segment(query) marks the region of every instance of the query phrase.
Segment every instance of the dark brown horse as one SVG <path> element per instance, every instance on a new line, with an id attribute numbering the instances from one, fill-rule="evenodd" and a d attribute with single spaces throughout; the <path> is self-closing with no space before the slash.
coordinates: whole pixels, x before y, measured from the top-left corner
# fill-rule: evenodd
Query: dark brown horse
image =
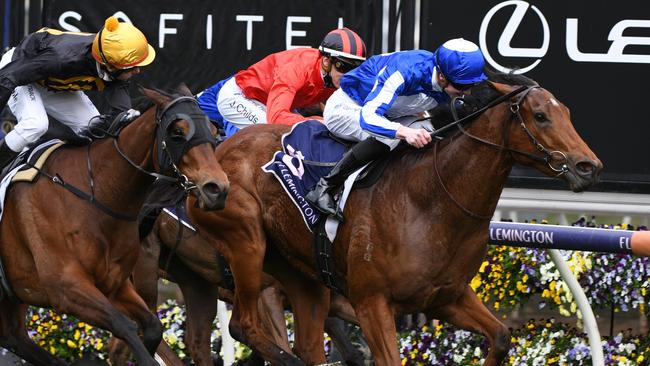
<path id="1" fill-rule="evenodd" d="M 341 287 L 353 306 L 377 365 L 400 365 L 395 328 L 395 314 L 422 312 L 468 330 L 484 334 L 490 344 L 485 365 L 498 365 L 507 354 L 510 341 L 509 330 L 492 315 L 479 300 L 468 284 L 477 271 L 487 250 L 488 226 L 511 168 L 515 162 L 532 167 L 546 174 L 564 179 L 574 192 L 582 191 L 597 181 L 602 164 L 573 128 L 568 109 L 549 92 L 528 79 L 512 76 L 508 83 L 484 82 L 472 88 L 471 94 L 480 106 L 505 95 L 503 100 L 442 140 L 422 150 L 405 149 L 391 154 L 386 171 L 374 186 L 353 191 L 345 208 L 346 222 L 340 226 L 334 246 L 336 272 Z M 231 265 L 236 287 L 231 333 L 260 352 L 267 361 L 280 364 L 302 364 L 285 353 L 262 331 L 257 310 L 263 267 L 283 284 L 295 312 L 306 316 L 296 319 L 297 355 L 309 365 L 325 362 L 323 352 L 313 346 L 323 342 L 323 324 L 329 302 L 329 291 L 319 283 L 311 244 L 313 237 L 301 220 L 297 209 L 273 176 L 259 169 L 281 148 L 279 139 L 289 128 L 263 124 L 242 130 L 217 148 L 216 153 L 230 179 L 232 188 L 225 211 L 207 213 L 191 208 L 189 213 L 202 236 L 223 254 Z M 274 252 L 274 258 L 263 260 L 268 252 Z"/>
<path id="2" fill-rule="evenodd" d="M 157 365 L 152 356 L 162 337 L 161 325 L 156 316 L 151 313 L 128 280 L 139 253 L 138 227 L 135 218 L 155 177 L 178 182 L 197 199 L 200 207 L 207 210 L 223 208 L 229 187 L 227 178 L 214 156 L 214 141 L 204 116 L 191 96 L 172 97 L 152 90 L 142 90 L 156 105 L 121 130 L 117 138 L 102 139 L 83 147 L 63 147 L 54 152 L 41 171 L 45 174 L 33 184 L 19 183 L 13 185 L 8 193 L 0 226 L 0 253 L 11 288 L 19 302 L 14 302 L 5 296 L 0 302 L 0 346 L 8 348 L 34 365 L 59 365 L 64 364 L 31 341 L 25 330 L 25 315 L 28 304 L 52 308 L 109 331 L 126 342 L 131 348 L 139 365 Z M 88 194 L 88 199 L 82 199 L 47 177 L 54 176 Z M 138 326 L 142 333 L 142 340 L 138 335 Z"/>
<path id="3" fill-rule="evenodd" d="M 229 286 L 228 279 L 224 279 L 224 268 L 225 264 L 217 250 L 195 232 L 187 228 L 180 230 L 178 220 L 166 213 L 161 213 L 156 220 L 151 232 L 142 242 L 142 252 L 134 269 L 132 278 L 137 292 L 154 312 L 157 305 L 159 268 L 162 277 L 177 283 L 182 292 L 186 307 L 186 324 L 185 343 L 195 365 L 200 366 L 209 366 L 213 365 L 210 341 L 211 327 L 217 312 L 217 297 L 232 304 L 233 298 L 232 292 L 223 288 Z M 264 327 L 275 343 L 289 353 L 292 349 L 288 340 L 284 314 L 286 300 L 280 284 L 270 276 L 265 276 L 259 304 L 259 311 Z M 348 365 L 363 365 L 363 355 L 351 343 L 338 322 L 328 318 L 325 328 Z M 354 311 L 347 300 L 341 296 L 333 296 L 329 314 L 356 323 Z M 130 356 L 118 342 L 112 342 L 109 355 L 113 365 L 126 365 Z M 184 365 L 162 341 L 157 353 L 165 360 L 167 365 Z"/>

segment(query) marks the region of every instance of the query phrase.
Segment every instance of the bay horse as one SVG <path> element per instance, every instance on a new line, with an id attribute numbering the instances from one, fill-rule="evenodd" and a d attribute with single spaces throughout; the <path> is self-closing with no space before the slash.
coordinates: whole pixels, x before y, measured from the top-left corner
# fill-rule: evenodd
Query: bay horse
<path id="1" fill-rule="evenodd" d="M 335 274 L 344 295 L 350 300 L 377 365 L 400 365 L 395 326 L 395 314 L 421 312 L 464 329 L 486 335 L 489 346 L 484 365 L 499 365 L 507 354 L 510 341 L 509 331 L 480 301 L 469 286 L 487 251 L 488 226 L 510 171 L 515 162 L 532 167 L 545 174 L 565 180 L 573 191 L 579 192 L 596 183 L 603 165 L 574 129 L 568 108 L 535 82 L 522 76 L 511 75 L 483 82 L 473 87 L 465 98 L 469 105 L 472 96 L 477 106 L 494 105 L 468 123 L 458 124 L 453 133 L 421 150 L 407 149 L 392 152 L 382 178 L 371 187 L 354 190 L 349 197 L 334 245 Z M 201 235 L 223 254 L 231 267 L 235 284 L 235 297 L 230 329 L 234 337 L 246 343 L 272 363 L 294 365 L 323 363 L 326 357 L 314 345 L 323 343 L 323 324 L 329 302 L 329 290 L 320 283 L 312 248 L 313 235 L 302 222 L 297 209 L 275 178 L 260 169 L 281 147 L 281 138 L 290 128 L 274 125 L 258 125 L 242 130 L 219 146 L 215 151 L 232 184 L 228 205 L 224 211 L 207 213 L 193 208 L 190 199 L 189 214 Z M 293 309 L 308 316 L 296 319 L 296 353 L 301 360 L 284 353 L 262 330 L 257 309 L 263 267 L 284 285 Z M 268 259 L 269 252 L 275 252 L 275 258 Z"/>
<path id="2" fill-rule="evenodd" d="M 139 365 L 157 365 L 152 356 L 162 337 L 162 327 L 156 316 L 152 314 L 128 280 L 139 253 L 138 227 L 136 217 L 155 178 L 177 182 L 196 199 L 197 208 L 208 210 L 223 209 L 229 187 L 228 178 L 214 157 L 215 144 L 207 119 L 185 87 L 183 96 L 172 96 L 153 90 L 143 89 L 142 93 L 156 104 L 110 138 L 97 140 L 86 146 L 64 146 L 54 151 L 40 171 L 40 178 L 33 183 L 15 183 L 8 189 L 0 230 L 0 254 L 7 278 L 16 301 L 7 296 L 0 300 L 0 346 L 7 348 L 34 365 L 61 365 L 66 364 L 39 347 L 29 338 L 25 328 L 25 316 L 28 305 L 52 308 L 58 312 L 72 315 L 80 320 L 109 331 L 126 342 L 132 350 Z M 138 327 L 142 333 L 142 340 L 138 335 Z"/>
<path id="3" fill-rule="evenodd" d="M 181 228 L 177 219 L 164 212 L 157 216 L 150 233 L 143 239 L 139 256 L 133 272 L 132 279 L 137 292 L 154 313 L 157 307 L 159 277 L 175 282 L 181 290 L 186 307 L 185 342 L 189 354 L 196 366 L 213 366 L 211 346 L 211 327 L 217 312 L 217 299 L 232 303 L 233 297 L 228 278 L 224 278 L 224 268 L 227 264 L 216 250 L 196 232 L 188 228 Z M 258 308 L 266 332 L 273 338 L 273 342 L 287 352 L 291 352 L 284 316 L 286 301 L 282 286 L 270 276 L 265 274 Z M 351 343 L 340 322 L 332 318 L 327 318 L 324 330 L 329 334 L 347 365 L 354 366 L 362 366 L 364 362 L 363 354 Z M 358 325 L 353 309 L 347 300 L 341 296 L 334 295 L 331 300 L 330 309 L 330 316 L 345 320 Z M 112 365 L 127 365 L 130 356 L 121 342 L 111 342 L 109 356 Z M 184 364 L 163 341 L 160 345 L 157 352 L 168 366 Z M 263 364 L 263 360 L 256 360 L 255 354 L 246 364 Z"/>

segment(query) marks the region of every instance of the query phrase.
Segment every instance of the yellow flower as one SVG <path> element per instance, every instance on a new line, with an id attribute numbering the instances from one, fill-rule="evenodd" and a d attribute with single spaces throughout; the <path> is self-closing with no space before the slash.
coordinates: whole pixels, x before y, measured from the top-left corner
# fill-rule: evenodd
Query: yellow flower
<path id="1" fill-rule="evenodd" d="M 49 349 L 50 354 L 55 355 L 56 353 L 56 349 L 52 346 L 50 346 Z"/>
<path id="2" fill-rule="evenodd" d="M 636 360 L 637 363 L 640 363 L 644 361 L 644 357 L 643 355 L 639 355 L 639 356 Z"/>
<path id="3" fill-rule="evenodd" d="M 73 349 L 76 349 L 77 348 L 77 344 L 71 340 L 67 340 L 66 342 L 67 346 Z"/>
<path id="4" fill-rule="evenodd" d="M 103 346 L 103 344 L 102 340 L 98 338 L 95 344 L 95 349 L 100 350 L 102 350 Z"/>
<path id="5" fill-rule="evenodd" d="M 81 334 L 79 330 L 75 330 L 73 337 L 75 340 L 79 340 L 81 335 Z"/>
<path id="6" fill-rule="evenodd" d="M 481 265 L 479 269 L 479 273 L 484 273 L 485 269 L 489 263 L 488 261 L 484 261 Z"/>
<path id="7" fill-rule="evenodd" d="M 85 323 L 80 321 L 78 324 L 78 328 L 84 328 L 86 324 Z"/>
<path id="8" fill-rule="evenodd" d="M 35 315 L 32 315 L 31 320 L 35 322 L 36 321 L 40 318 L 39 317 L 37 314 L 33 314 Z"/>

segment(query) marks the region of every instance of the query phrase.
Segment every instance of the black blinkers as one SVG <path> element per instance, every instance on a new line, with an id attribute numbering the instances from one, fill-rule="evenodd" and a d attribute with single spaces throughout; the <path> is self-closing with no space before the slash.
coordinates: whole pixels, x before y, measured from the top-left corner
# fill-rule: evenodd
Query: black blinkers
<path id="1" fill-rule="evenodd" d="M 204 143 L 210 143 L 213 147 L 216 146 L 216 141 L 209 127 L 209 119 L 201 110 L 195 98 L 188 96 L 181 96 L 171 101 L 157 116 L 157 126 L 156 137 L 158 145 L 158 161 L 161 171 L 165 171 L 171 168 L 177 171 L 182 157 L 188 150 L 197 145 Z M 173 122 L 183 119 L 189 123 L 189 132 L 184 136 L 178 136 L 173 134 L 171 130 Z"/>

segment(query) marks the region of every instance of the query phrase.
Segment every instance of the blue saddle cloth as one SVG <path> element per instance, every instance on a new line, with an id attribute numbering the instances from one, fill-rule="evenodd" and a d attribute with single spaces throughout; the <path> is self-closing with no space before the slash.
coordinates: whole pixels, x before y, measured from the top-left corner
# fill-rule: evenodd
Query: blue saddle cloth
<path id="1" fill-rule="evenodd" d="M 294 125 L 291 131 L 282 136 L 282 150 L 275 153 L 271 161 L 262 167 L 263 171 L 274 174 L 300 211 L 308 228 L 313 231 L 322 214 L 309 204 L 304 197 L 316 184 L 320 178 L 328 174 L 331 169 L 341 158 L 347 148 L 344 144 L 332 139 L 327 128 L 318 120 L 308 120 Z"/>

